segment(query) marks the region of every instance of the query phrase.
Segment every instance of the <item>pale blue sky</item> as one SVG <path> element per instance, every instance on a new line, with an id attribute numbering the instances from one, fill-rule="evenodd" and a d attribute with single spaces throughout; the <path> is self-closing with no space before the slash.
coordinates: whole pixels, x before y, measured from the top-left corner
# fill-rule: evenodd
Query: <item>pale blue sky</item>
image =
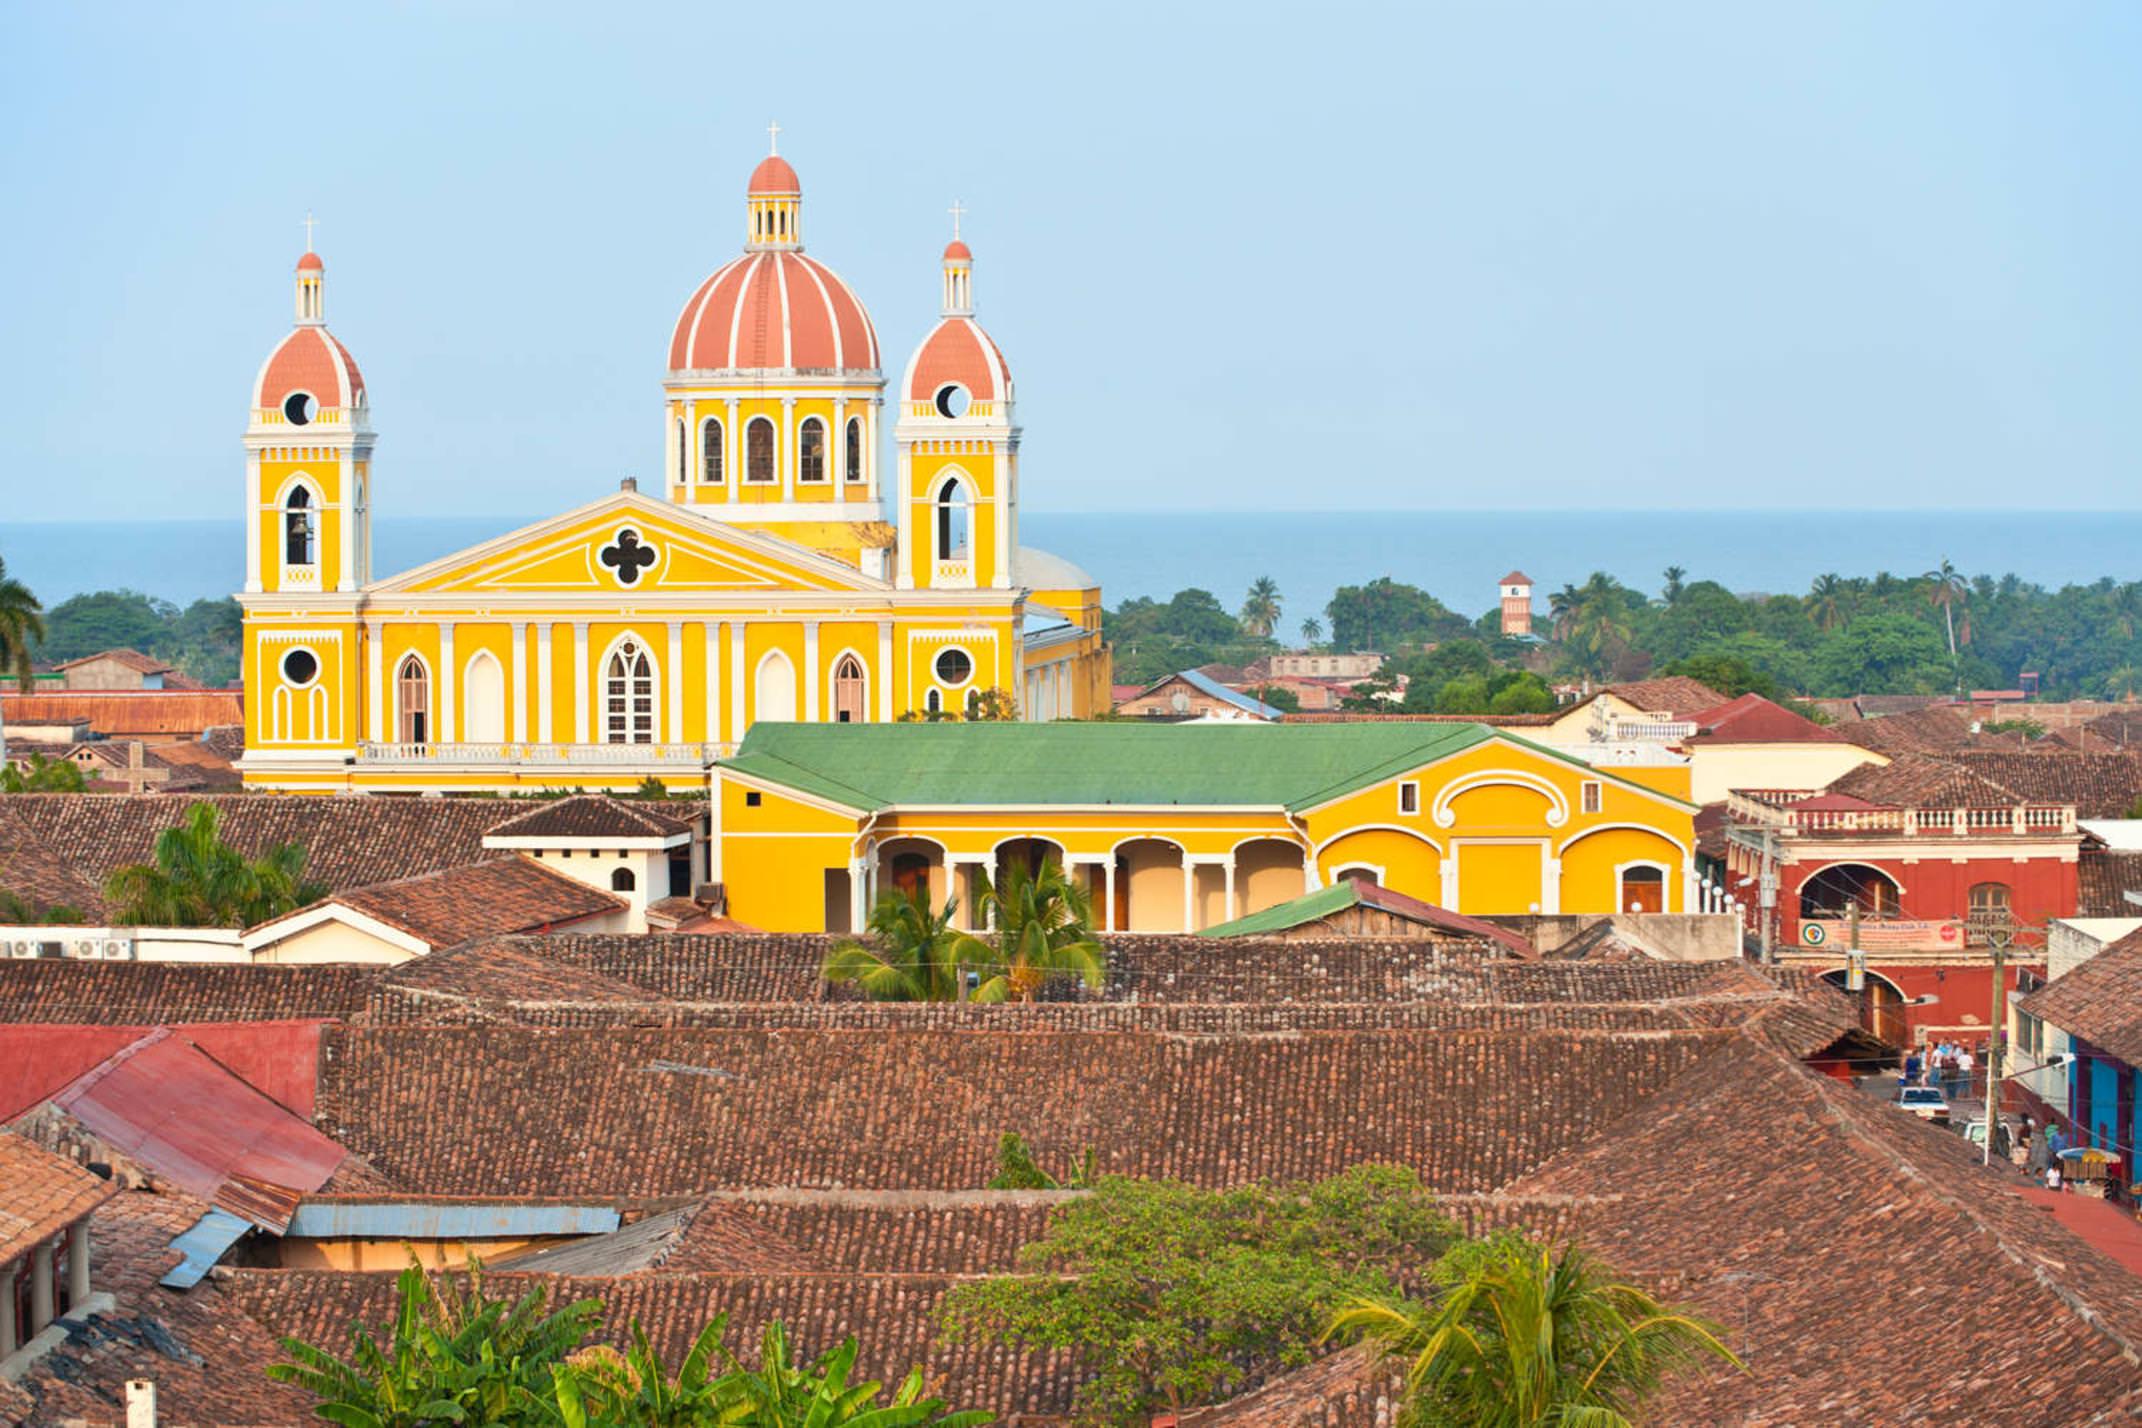
<path id="1" fill-rule="evenodd" d="M 773 117 L 804 183 L 806 238 L 871 307 L 894 376 L 934 316 L 948 201 L 967 202 L 979 309 L 1018 376 L 1028 502 L 1042 509 L 1739 505 L 2134 507 L 2141 418 L 2142 5 L 1585 4 L 1299 5 L 442 6 L 8 5 L 0 51 L 0 518 L 236 514 L 248 383 L 287 323 L 303 213 L 319 215 L 331 324 L 365 366 L 381 436 L 377 498 L 382 513 L 541 515 L 659 469 L 659 384 L 673 316 L 694 285 L 740 245 L 742 189 Z"/>

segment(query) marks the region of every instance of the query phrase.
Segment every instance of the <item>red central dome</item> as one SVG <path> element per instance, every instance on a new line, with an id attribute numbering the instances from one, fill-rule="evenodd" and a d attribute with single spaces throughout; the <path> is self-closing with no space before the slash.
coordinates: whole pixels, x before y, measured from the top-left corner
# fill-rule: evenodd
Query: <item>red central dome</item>
<path id="1" fill-rule="evenodd" d="M 831 269 L 798 251 L 751 251 L 730 262 L 705 281 L 684 306 L 673 333 L 668 365 L 672 371 L 755 369 L 850 371 L 878 369 L 880 361 L 877 339 L 866 310 L 846 284 Z"/>

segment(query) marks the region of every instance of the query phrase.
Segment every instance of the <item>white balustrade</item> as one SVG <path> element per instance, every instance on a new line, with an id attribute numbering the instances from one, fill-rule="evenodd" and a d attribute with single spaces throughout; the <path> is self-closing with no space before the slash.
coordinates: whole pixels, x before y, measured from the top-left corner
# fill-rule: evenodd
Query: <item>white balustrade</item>
<path id="1" fill-rule="evenodd" d="M 634 744 L 452 743 L 412 743 L 366 742 L 358 745 L 358 762 L 405 765 L 436 763 L 499 764 L 522 767 L 702 767 L 733 752 L 732 743 Z"/>

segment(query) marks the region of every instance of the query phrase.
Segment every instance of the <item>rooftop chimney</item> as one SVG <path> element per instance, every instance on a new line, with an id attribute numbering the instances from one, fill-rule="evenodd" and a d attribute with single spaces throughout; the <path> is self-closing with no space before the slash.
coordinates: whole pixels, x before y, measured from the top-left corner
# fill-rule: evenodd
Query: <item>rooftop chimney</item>
<path id="1" fill-rule="evenodd" d="M 619 489 L 625 492 L 637 492 L 637 478 L 627 477 L 620 480 Z"/>
<path id="2" fill-rule="evenodd" d="M 127 1428 L 157 1428 L 156 1388 L 152 1379 L 129 1379 L 125 1385 L 126 1420 Z"/>

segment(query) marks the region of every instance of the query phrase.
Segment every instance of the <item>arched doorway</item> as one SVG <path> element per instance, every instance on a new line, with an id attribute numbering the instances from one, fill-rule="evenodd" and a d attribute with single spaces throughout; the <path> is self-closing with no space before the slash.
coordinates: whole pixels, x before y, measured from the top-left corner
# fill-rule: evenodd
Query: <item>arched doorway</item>
<path id="1" fill-rule="evenodd" d="M 1858 863 L 1841 863 L 1822 868 L 1802 884 L 1799 891 L 1799 915 L 1802 920 L 1837 920 L 1847 918 L 1855 908 L 1862 919 L 1896 918 L 1901 914 L 1901 886 L 1880 868 Z"/>
<path id="2" fill-rule="evenodd" d="M 1863 992 L 1854 995 L 1859 1002 L 1861 1025 L 1891 1046 L 1904 1047 L 1909 1044 L 1905 998 L 1895 984 L 1876 973 L 1867 972 Z M 1821 974 L 1824 980 L 1841 989 L 1848 988 L 1849 973 L 1844 969 L 1836 969 Z"/>
<path id="3" fill-rule="evenodd" d="M 1182 849 L 1171 841 L 1156 839 L 1134 839 L 1118 846 L 1115 853 L 1116 900 L 1114 926 L 1119 930 L 1146 932 L 1187 932 L 1186 872 Z"/>
<path id="4" fill-rule="evenodd" d="M 1619 870 L 1617 900 L 1617 911 L 1631 913 L 1662 913 L 1666 906 L 1666 870 L 1658 865 L 1645 863 L 1626 866 Z"/>
<path id="5" fill-rule="evenodd" d="M 930 840 L 911 838 L 894 838 L 881 845 L 877 855 L 877 894 L 897 893 L 905 898 L 920 889 L 933 907 L 941 903 L 945 887 L 943 849 Z"/>
<path id="6" fill-rule="evenodd" d="M 1255 839 L 1237 845 L 1235 852 L 1236 917 L 1246 916 L 1303 896 L 1307 890 L 1305 853 L 1300 845 L 1280 839 Z"/>

